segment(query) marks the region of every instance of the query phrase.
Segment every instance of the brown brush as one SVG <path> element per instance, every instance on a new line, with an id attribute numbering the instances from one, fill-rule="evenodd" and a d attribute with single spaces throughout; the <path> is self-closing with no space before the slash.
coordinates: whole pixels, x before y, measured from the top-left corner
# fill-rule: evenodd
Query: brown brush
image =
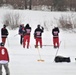
<path id="1" fill-rule="evenodd" d="M 39 59 L 36 61 L 43 62 L 45 61 L 41 59 Z"/>

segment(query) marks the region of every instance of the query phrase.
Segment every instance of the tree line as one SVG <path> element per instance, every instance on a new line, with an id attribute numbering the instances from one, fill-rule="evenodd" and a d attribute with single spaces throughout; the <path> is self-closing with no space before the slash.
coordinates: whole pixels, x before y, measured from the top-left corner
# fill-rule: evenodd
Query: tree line
<path id="1" fill-rule="evenodd" d="M 10 5 L 15 9 L 31 9 L 29 10 L 36 9 L 37 10 L 38 9 L 42 10 L 43 9 L 49 9 L 51 11 L 76 11 L 76 0 L 0 0 L 0 6 L 6 5 Z"/>

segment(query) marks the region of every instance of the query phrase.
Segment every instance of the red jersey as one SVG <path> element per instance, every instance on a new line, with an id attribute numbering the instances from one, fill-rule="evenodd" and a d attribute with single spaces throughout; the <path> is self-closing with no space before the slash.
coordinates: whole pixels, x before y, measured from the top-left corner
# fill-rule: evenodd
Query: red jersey
<path id="1" fill-rule="evenodd" d="M 9 61 L 9 58 L 7 50 L 5 47 L 0 47 L 0 61 L 3 60 Z"/>

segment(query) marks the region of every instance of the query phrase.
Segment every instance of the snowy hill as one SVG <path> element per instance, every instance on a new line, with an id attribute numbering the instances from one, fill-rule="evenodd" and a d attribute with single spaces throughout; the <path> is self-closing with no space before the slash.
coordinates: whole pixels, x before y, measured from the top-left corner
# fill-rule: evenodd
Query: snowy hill
<path id="1" fill-rule="evenodd" d="M 53 20 L 55 16 L 56 17 L 59 17 L 61 12 L 45 12 L 37 11 L 21 10 L 23 11 L 19 10 L 5 10 L 1 9 L 2 12 L 0 12 L 0 16 L 3 17 L 3 13 L 4 14 L 11 11 L 16 11 L 23 14 L 22 18 L 23 16 L 22 21 L 23 19 L 22 23 L 24 23 L 26 25 L 28 23 L 31 25 L 32 29 L 30 45 L 30 48 L 29 49 L 23 48 L 24 47 L 19 44 L 19 39 L 20 39 L 19 35 L 15 36 L 14 35 L 18 34 L 18 29 L 14 30 L 9 30 L 9 35 L 7 40 L 6 43 L 5 47 L 7 47 L 10 57 L 10 61 L 9 65 L 10 71 L 11 74 L 9 75 L 52 75 L 50 74 L 55 75 L 76 75 L 76 64 L 75 60 L 76 54 L 76 44 L 75 39 L 76 41 L 76 35 L 75 33 L 71 33 L 64 31 L 60 29 L 60 35 L 59 35 L 61 43 L 59 50 L 57 55 L 65 56 L 69 56 L 71 59 L 71 63 L 56 63 L 55 64 L 54 59 L 57 49 L 54 49 L 53 46 L 43 46 L 42 50 L 41 48 L 38 49 L 34 48 L 35 43 L 35 39 L 33 37 L 33 33 L 35 32 L 33 32 L 37 25 L 38 24 L 40 23 L 42 25 L 42 27 L 45 20 L 49 26 L 52 23 L 49 21 L 53 21 L 53 23 L 53 25 L 56 24 Z M 47 31 L 45 30 L 43 34 L 43 44 L 46 45 L 52 45 L 52 35 L 51 33 L 52 25 L 49 31 Z M 44 60 L 44 62 L 40 62 L 38 61 L 40 58 L 40 55 L 42 60 Z M 0 19 L 1 25 L 2 28 L 2 18 Z M 3 75 L 5 75 L 4 68 L 3 70 Z M 39 51 L 40 53 L 40 54 L 39 56 Z"/>

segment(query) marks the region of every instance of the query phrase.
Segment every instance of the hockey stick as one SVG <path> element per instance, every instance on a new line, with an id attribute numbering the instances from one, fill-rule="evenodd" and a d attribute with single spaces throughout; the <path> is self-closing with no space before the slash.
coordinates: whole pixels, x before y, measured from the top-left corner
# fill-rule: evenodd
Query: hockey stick
<path id="1" fill-rule="evenodd" d="M 41 45 L 44 46 L 54 46 L 52 45 Z M 36 45 L 35 44 L 35 46 L 36 46 Z M 39 46 L 39 45 L 38 44 L 38 46 Z"/>
<path id="2" fill-rule="evenodd" d="M 44 46 L 54 46 L 52 45 L 41 45 Z"/>
<path id="3" fill-rule="evenodd" d="M 14 37 L 18 35 L 19 34 L 15 34 Z"/>
<path id="4" fill-rule="evenodd" d="M 41 55 L 39 49 L 40 48 L 37 48 L 39 56 L 39 59 L 36 61 L 43 62 L 45 61 L 41 58 Z"/>
<path id="5" fill-rule="evenodd" d="M 54 58 L 54 61 L 56 56 L 57 56 L 59 49 L 58 47 Z M 61 40 L 60 42 L 59 46 L 60 48 Z"/>

